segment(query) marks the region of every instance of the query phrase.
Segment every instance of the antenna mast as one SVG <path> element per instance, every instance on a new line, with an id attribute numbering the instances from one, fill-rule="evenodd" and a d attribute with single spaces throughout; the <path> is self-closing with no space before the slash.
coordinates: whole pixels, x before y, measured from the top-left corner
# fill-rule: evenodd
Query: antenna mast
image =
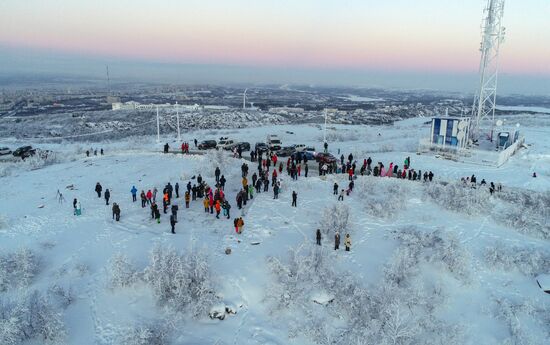
<path id="1" fill-rule="evenodd" d="M 248 89 L 247 87 L 244 91 L 243 96 L 243 109 L 247 108 L 246 107 L 246 93 Z"/>
<path id="2" fill-rule="evenodd" d="M 111 95 L 112 94 L 111 89 L 110 79 L 109 72 L 109 67 L 110 66 L 106 65 L 106 74 L 108 87 L 109 95 Z"/>
<path id="3" fill-rule="evenodd" d="M 504 36 L 504 28 L 502 24 L 504 5 L 505 0 L 487 0 L 487 4 L 484 10 L 484 17 L 482 23 L 481 60 L 479 70 L 479 89 L 477 94 L 475 95 L 472 109 L 470 139 L 472 142 L 477 142 L 480 137 L 480 126 L 482 121 L 488 118 L 491 118 L 491 125 L 490 140 L 492 141 L 494 125 L 494 118 L 496 102 L 496 96 L 498 73 L 499 47 L 503 40 Z"/>

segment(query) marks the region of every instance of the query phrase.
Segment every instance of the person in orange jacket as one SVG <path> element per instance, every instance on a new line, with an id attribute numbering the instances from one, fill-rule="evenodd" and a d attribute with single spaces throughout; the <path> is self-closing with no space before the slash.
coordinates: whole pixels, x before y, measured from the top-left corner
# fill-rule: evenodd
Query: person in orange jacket
<path id="1" fill-rule="evenodd" d="M 186 208 L 189 208 L 190 196 L 189 192 L 187 190 L 185 193 L 185 200 Z"/>
<path id="2" fill-rule="evenodd" d="M 243 230 L 244 223 L 244 219 L 243 221 L 242 217 L 239 217 L 237 220 L 237 225 L 238 233 L 241 234 Z"/>

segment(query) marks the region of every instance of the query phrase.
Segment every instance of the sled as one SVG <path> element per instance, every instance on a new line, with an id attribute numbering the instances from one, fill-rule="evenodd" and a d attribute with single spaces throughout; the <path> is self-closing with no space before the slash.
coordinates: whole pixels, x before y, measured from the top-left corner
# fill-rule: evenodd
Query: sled
<path id="1" fill-rule="evenodd" d="M 256 241 L 254 242 L 249 243 L 252 245 L 258 245 L 262 242 Z"/>

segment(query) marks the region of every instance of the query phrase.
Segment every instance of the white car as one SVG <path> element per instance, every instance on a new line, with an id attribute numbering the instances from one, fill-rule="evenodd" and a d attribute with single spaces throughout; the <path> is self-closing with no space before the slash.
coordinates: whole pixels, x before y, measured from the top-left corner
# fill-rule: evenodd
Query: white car
<path id="1" fill-rule="evenodd" d="M 282 142 L 277 135 L 268 135 L 266 144 L 267 144 L 271 151 L 277 151 L 281 149 L 282 147 Z"/>
<path id="2" fill-rule="evenodd" d="M 306 150 L 306 145 L 300 144 L 296 144 L 298 145 L 294 145 L 294 148 L 296 152 L 302 152 Z"/>
<path id="3" fill-rule="evenodd" d="M 235 143 L 233 140 L 227 138 L 223 138 L 218 141 L 217 148 L 218 150 L 222 149 L 226 149 L 231 146 Z"/>
<path id="4" fill-rule="evenodd" d="M 0 156 L 4 155 L 8 155 L 12 153 L 12 151 L 7 147 L 2 147 L 4 148 L 0 148 Z"/>

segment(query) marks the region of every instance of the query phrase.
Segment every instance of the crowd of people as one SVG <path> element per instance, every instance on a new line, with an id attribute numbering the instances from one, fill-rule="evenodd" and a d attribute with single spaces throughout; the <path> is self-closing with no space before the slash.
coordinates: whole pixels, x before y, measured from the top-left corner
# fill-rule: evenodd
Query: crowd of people
<path id="1" fill-rule="evenodd" d="M 296 181 L 302 177 L 307 179 L 309 172 L 309 163 L 306 155 L 297 154 L 289 157 L 285 161 L 280 159 L 275 152 L 253 150 L 250 155 L 250 160 L 257 163 L 257 170 L 251 173 L 248 163 L 244 162 L 241 166 L 240 187 L 236 194 L 235 199 L 237 209 L 242 210 L 257 194 L 273 191 L 273 199 L 278 199 L 283 189 L 283 172 L 287 173 L 291 180 Z M 411 157 L 405 157 L 402 168 L 391 161 L 387 169 L 381 161 L 374 165 L 371 157 L 365 158 L 360 165 L 351 153 L 346 157 L 342 154 L 339 161 L 333 162 L 318 162 L 319 176 L 323 177 L 329 174 L 345 174 L 348 180 L 346 188 L 342 188 L 335 182 L 333 186 L 333 194 L 338 196 L 337 201 L 344 201 L 344 196 L 349 196 L 353 191 L 355 180 L 360 176 L 393 177 L 402 179 L 432 181 L 434 174 L 430 171 L 417 171 L 411 167 Z M 184 195 L 185 206 L 187 210 L 194 201 L 200 200 L 204 208 L 204 213 L 213 215 L 216 219 L 220 219 L 220 215 L 227 219 L 231 219 L 231 205 L 225 191 L 227 181 L 220 168 L 216 167 L 214 172 L 215 180 L 210 186 L 200 174 L 188 181 Z M 175 234 L 175 228 L 178 221 L 178 214 L 179 206 L 174 200 L 180 198 L 180 187 L 178 181 L 173 186 L 169 181 L 164 187 L 159 199 L 162 203 L 162 213 L 166 214 L 170 211 L 169 220 L 171 232 Z M 149 207 L 152 220 L 161 223 L 161 211 L 157 202 L 158 192 L 157 187 L 139 192 L 142 209 Z M 94 188 L 98 198 L 104 198 L 107 206 L 112 195 L 107 188 L 103 194 L 103 186 L 98 182 Z M 242 216 L 232 219 L 236 234 L 242 234 L 244 227 L 244 221 Z M 121 208 L 119 203 L 113 203 L 112 208 L 113 219 L 120 222 L 121 216 Z M 298 194 L 296 190 L 291 191 L 291 207 L 298 207 Z M 130 191 L 132 202 L 137 202 L 139 189 L 133 185 Z M 75 198 L 73 205 L 75 215 L 81 215 L 81 205 Z M 351 238 L 348 232 L 344 238 L 344 244 L 347 252 L 351 247 Z M 334 249 L 338 251 L 340 243 L 340 233 L 336 231 L 334 239 Z M 182 152 L 189 152 L 189 144 L 185 142 L 181 145 Z M 321 232 L 317 229 L 316 238 L 317 244 L 321 245 Z M 164 152 L 168 152 L 169 145 L 165 143 Z M 237 156 L 242 154 L 238 151 Z"/>

